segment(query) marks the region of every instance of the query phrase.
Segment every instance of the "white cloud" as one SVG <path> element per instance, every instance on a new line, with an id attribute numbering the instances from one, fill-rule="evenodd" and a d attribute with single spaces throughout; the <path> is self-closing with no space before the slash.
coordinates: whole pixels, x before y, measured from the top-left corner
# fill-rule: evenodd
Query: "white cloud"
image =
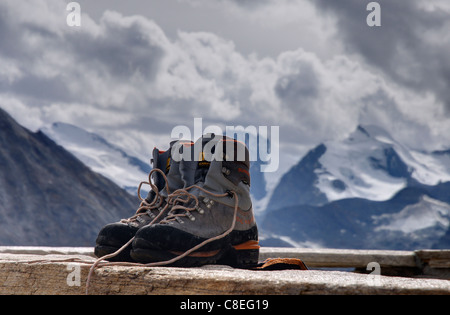
<path id="1" fill-rule="evenodd" d="M 81 28 L 70 28 L 65 23 L 65 2 L 57 0 L 45 1 L 29 1 L 18 4 L 14 1 L 1 2 L 0 8 L 10 15 L 0 15 L 2 41 L 0 47 L 0 78 L 0 106 L 13 111 L 13 116 L 20 117 L 32 112 L 32 117 L 22 118 L 23 123 L 33 128 L 56 121 L 68 122 L 99 133 L 107 138 L 144 155 L 149 153 L 154 145 L 164 145 L 170 141 L 170 131 L 176 124 L 192 125 L 194 117 L 204 117 L 204 125 L 208 122 L 221 125 L 280 125 L 281 147 L 316 144 L 322 141 L 343 137 L 354 130 L 361 121 L 380 124 L 385 128 L 400 135 L 410 146 L 431 148 L 450 142 L 448 118 L 443 114 L 443 106 L 433 93 L 418 93 L 397 83 L 353 54 L 329 53 L 325 59 L 320 51 L 300 48 L 280 53 L 276 58 L 242 54 L 238 51 L 234 42 L 209 32 L 178 32 L 175 38 L 169 38 L 155 22 L 143 16 L 125 16 L 109 10 L 96 22 L 84 13 Z M 268 12 L 262 4 L 251 18 L 261 22 L 266 13 L 268 19 L 279 20 L 280 12 Z M 309 5 L 303 14 L 317 19 L 320 15 Z M 284 1 L 279 10 L 289 11 L 293 2 Z M 325 38 L 333 31 L 318 31 L 312 35 Z M 330 23 L 327 17 L 313 25 Z M 405 75 L 417 70 L 405 67 Z M 249 10 L 237 6 L 235 10 Z M 266 4 L 275 5 L 270 0 Z"/>
<path id="2" fill-rule="evenodd" d="M 252 52 L 262 56 L 269 56 L 274 57 L 286 50 L 294 50 L 300 47 L 317 54 L 323 58 L 327 58 L 338 52 L 342 51 L 341 43 L 335 39 L 337 30 L 335 26 L 335 18 L 330 15 L 325 15 L 309 0 L 261 0 L 257 1 L 251 0 L 247 1 L 239 0 L 180 0 L 190 4 L 199 11 L 203 11 L 207 14 L 216 13 L 224 23 L 226 28 L 215 31 L 234 40 L 239 48 L 246 52 Z M 210 24 L 203 27 L 211 29 Z"/>

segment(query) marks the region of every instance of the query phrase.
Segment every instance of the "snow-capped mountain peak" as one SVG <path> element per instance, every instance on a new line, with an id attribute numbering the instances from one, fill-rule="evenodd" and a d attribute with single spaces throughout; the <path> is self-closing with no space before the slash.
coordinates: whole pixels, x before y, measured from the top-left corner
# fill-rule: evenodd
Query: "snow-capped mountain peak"
<path id="1" fill-rule="evenodd" d="M 440 182 L 450 181 L 450 155 L 426 153 L 407 148 L 395 140 L 388 132 L 377 126 L 360 126 L 346 139 L 339 142 L 325 142 L 326 153 L 321 156 L 319 160 L 321 168 L 315 170 L 318 177 L 317 188 L 327 196 L 328 201 L 354 197 L 380 201 L 389 199 L 407 185 L 409 181 L 414 180 L 425 185 L 435 185 Z"/>
<path id="2" fill-rule="evenodd" d="M 393 149 L 393 139 L 379 128 L 366 129 L 361 126 L 345 140 L 338 142 L 325 142 L 326 152 L 320 157 L 319 161 L 321 168 L 315 170 L 318 177 L 317 188 L 326 195 L 328 201 L 358 197 L 373 200 L 386 200 L 406 185 L 407 168 Z"/>
<path id="3" fill-rule="evenodd" d="M 100 136 L 73 125 L 65 123 L 57 122 L 40 129 L 49 137 L 74 155 L 86 165 L 96 172 L 108 178 L 132 194 L 136 194 L 138 184 L 143 180 L 147 180 L 151 167 L 149 163 L 145 163 L 141 160 L 133 156 L 128 155 L 125 151 L 118 147 L 113 145 Z"/>
<path id="4" fill-rule="evenodd" d="M 425 152 L 406 147 L 382 128 L 375 126 L 360 126 L 344 140 L 324 142 L 308 152 L 303 158 L 284 175 L 275 189 L 267 207 L 262 229 L 266 234 L 276 235 L 279 240 L 285 237 L 300 244 L 323 244 L 323 246 L 343 248 L 384 248 L 395 249 L 444 248 L 448 247 L 448 241 L 445 235 L 450 235 L 450 150 Z"/>

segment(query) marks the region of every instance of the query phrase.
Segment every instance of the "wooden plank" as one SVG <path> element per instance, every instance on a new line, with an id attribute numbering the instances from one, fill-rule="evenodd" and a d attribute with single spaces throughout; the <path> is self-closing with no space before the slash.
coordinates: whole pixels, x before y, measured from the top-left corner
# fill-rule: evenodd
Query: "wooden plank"
<path id="1" fill-rule="evenodd" d="M 0 253 L 9 254 L 26 254 L 47 255 L 51 254 L 58 255 L 83 255 L 88 256 L 95 257 L 94 252 L 94 247 L 62 247 L 40 246 L 0 246 Z"/>
<path id="2" fill-rule="evenodd" d="M 417 267 L 415 252 L 409 251 L 375 250 L 332 249 L 291 248 L 263 247 L 260 250 L 260 261 L 264 260 L 268 258 L 298 258 L 303 260 L 308 266 L 315 267 L 361 268 L 365 268 L 369 262 L 378 262 L 380 266 L 393 267 Z M 92 247 L 56 247 L 34 246 L 6 246 L 0 248 L 0 253 L 21 254 L 30 254 L 47 255 L 51 254 L 62 255 L 82 255 L 94 257 Z M 426 257 L 433 257 L 437 258 L 438 252 L 434 251 L 420 251 L 421 259 L 432 259 Z"/>
<path id="3" fill-rule="evenodd" d="M 426 264 L 432 268 L 441 268 L 450 269 L 450 250 L 417 250 L 419 251 L 415 251 L 415 253 L 422 263 Z"/>
<path id="4" fill-rule="evenodd" d="M 417 267 L 415 252 L 409 251 L 377 250 L 363 250 L 341 249 L 332 249 L 290 248 L 262 247 L 260 251 L 260 260 L 279 257 L 288 258 L 298 258 L 305 262 L 306 266 L 315 267 L 353 268 L 365 268 L 371 262 L 376 262 L 382 267 L 408 267 L 413 268 Z"/>
<path id="5" fill-rule="evenodd" d="M 157 294 L 183 294 L 187 295 L 202 294 L 223 295 L 262 294 L 266 295 L 331 294 L 450 294 L 450 281 L 434 279 L 418 279 L 398 277 L 375 276 L 337 271 L 303 270 L 263 271 L 235 269 L 227 266 L 206 266 L 199 268 L 146 267 L 105 266 L 95 269 L 89 288 L 89 294 Z M 86 281 L 90 266 L 94 260 L 91 256 L 71 255 L 0 254 L 0 294 L 45 294 L 67 295 L 84 294 Z M 77 280 L 77 267 L 80 272 Z"/>

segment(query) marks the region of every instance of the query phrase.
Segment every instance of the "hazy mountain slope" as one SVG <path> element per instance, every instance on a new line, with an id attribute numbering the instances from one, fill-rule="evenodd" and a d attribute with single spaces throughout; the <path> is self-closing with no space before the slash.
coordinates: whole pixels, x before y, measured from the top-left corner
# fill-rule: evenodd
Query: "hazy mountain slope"
<path id="1" fill-rule="evenodd" d="M 40 245 L 63 246 L 92 246 L 99 229 L 105 224 L 133 214 L 137 205 L 137 200 L 108 179 L 92 171 L 72 155 L 41 132 L 33 133 L 17 124 L 7 113 L 0 109 L 0 245 Z"/>
<path id="2" fill-rule="evenodd" d="M 49 137 L 74 155 L 86 165 L 96 172 L 103 175 L 113 181 L 133 195 L 136 195 L 137 188 L 140 182 L 148 179 L 148 175 L 151 169 L 150 162 L 145 163 L 138 158 L 127 153 L 122 149 L 108 142 L 97 134 L 89 132 L 76 126 L 65 123 L 53 123 L 52 125 L 40 129 Z"/>

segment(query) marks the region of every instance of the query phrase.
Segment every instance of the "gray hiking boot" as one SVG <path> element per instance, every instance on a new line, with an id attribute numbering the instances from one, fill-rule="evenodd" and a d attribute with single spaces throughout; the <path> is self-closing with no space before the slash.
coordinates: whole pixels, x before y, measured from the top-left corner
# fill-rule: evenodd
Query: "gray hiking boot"
<path id="1" fill-rule="evenodd" d="M 250 177 L 249 170 L 250 166 L 248 150 L 244 144 L 233 139 L 221 136 L 200 138 L 194 146 L 193 156 L 201 157 L 195 161 L 181 160 L 180 165 L 180 172 L 193 185 L 184 190 L 174 191 L 174 195 L 184 196 L 183 201 L 173 206 L 168 215 L 159 223 L 141 228 L 136 234 L 132 247 L 131 256 L 134 260 L 143 263 L 170 261 L 168 265 L 179 266 L 197 266 L 207 264 L 224 264 L 245 268 L 257 265 L 259 256 L 258 233 L 253 211 L 249 190 L 250 186 Z"/>
<path id="2" fill-rule="evenodd" d="M 158 222 L 164 218 L 164 212 L 168 212 L 167 198 L 171 191 L 184 187 L 180 177 L 179 168 L 179 163 L 171 159 L 171 154 L 173 147 L 177 141 L 172 141 L 168 151 L 161 151 L 156 148 L 153 151 L 153 157 L 152 159 L 153 169 L 149 176 L 149 180 L 153 179 L 154 186 L 145 199 L 141 198 L 139 192 L 142 184 L 150 184 L 148 183 L 141 183 L 138 192 L 141 203 L 135 215 L 127 219 L 123 219 L 118 222 L 109 224 L 101 229 L 96 240 L 96 244 L 94 252 L 97 257 L 102 257 L 114 253 L 132 239 L 138 230 L 142 227 L 146 225 Z M 130 255 L 131 244 L 115 256 L 109 259 L 111 261 L 133 261 Z M 181 141 L 177 145 L 181 144 Z"/>

